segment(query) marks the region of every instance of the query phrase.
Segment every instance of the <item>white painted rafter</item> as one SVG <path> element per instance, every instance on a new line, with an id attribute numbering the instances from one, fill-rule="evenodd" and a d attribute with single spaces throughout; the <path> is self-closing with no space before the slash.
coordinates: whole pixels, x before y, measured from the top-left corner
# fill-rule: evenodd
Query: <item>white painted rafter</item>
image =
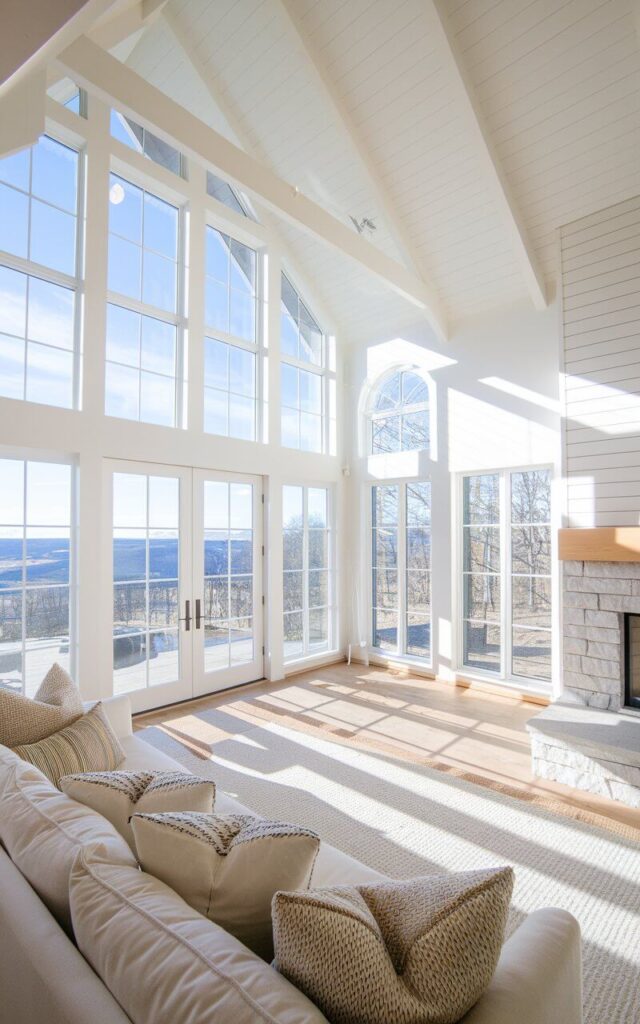
<path id="1" fill-rule="evenodd" d="M 536 308 L 542 309 L 547 306 L 546 287 L 537 257 L 503 169 L 465 64 L 449 21 L 444 0 L 427 0 L 427 11 L 430 30 L 435 39 L 442 62 L 442 67 L 448 75 L 451 92 L 466 115 L 467 126 L 475 138 L 477 155 L 484 169 L 504 222 L 509 231 L 515 253 L 520 263 L 529 294 Z"/>
<path id="2" fill-rule="evenodd" d="M 168 0 L 135 0 L 137 1 L 119 9 L 113 16 L 100 19 L 89 34 L 89 38 L 104 49 L 111 50 L 133 36 L 141 32 L 152 24 L 155 19 L 160 16 Z"/>
<path id="3" fill-rule="evenodd" d="M 78 84 L 95 91 L 103 98 L 151 129 L 161 137 L 178 144 L 181 149 L 213 169 L 221 176 L 273 210 L 279 216 L 336 249 L 425 313 L 440 335 L 444 335 L 444 329 L 431 305 L 431 297 L 423 282 L 404 266 L 382 252 L 276 174 L 211 128 L 84 36 L 77 40 L 60 55 L 60 61 L 68 73 Z"/>
<path id="4" fill-rule="evenodd" d="M 326 69 L 312 42 L 296 17 L 291 0 L 271 0 L 271 6 L 279 11 L 288 34 L 291 46 L 302 51 L 306 67 L 329 109 L 334 123 L 340 131 L 344 143 L 362 174 L 402 258 L 408 268 L 422 280 L 431 298 L 430 305 L 437 315 L 439 322 L 444 325 L 446 319 L 434 286 L 426 277 L 411 240 L 390 196 L 389 192 L 358 131 L 343 99 Z"/>

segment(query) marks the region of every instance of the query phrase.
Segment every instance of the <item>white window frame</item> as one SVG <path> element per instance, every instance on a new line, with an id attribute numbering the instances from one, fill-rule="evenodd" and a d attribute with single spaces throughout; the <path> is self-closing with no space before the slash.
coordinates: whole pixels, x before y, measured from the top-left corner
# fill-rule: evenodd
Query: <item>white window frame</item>
<path id="1" fill-rule="evenodd" d="M 75 296 L 74 311 L 71 393 L 72 397 L 71 411 L 81 409 L 82 373 L 82 308 L 84 300 L 84 237 L 86 178 L 86 142 L 81 142 L 56 123 L 52 128 L 47 123 L 38 140 L 44 136 L 76 152 L 78 156 L 75 256 L 75 275 L 70 275 L 24 258 L 0 250 L 0 265 L 22 273 L 72 290 Z M 30 239 L 31 215 L 31 184 L 32 168 L 31 164 L 29 187 L 29 209 L 28 236 Z M 25 339 L 25 388 L 22 401 L 26 401 L 26 343 Z M 40 406 L 47 403 L 28 403 Z M 39 200 L 47 205 L 51 205 L 45 200 Z"/>
<path id="2" fill-rule="evenodd" d="M 433 482 L 430 475 L 424 475 L 417 479 L 399 478 L 382 479 L 370 482 L 366 486 L 367 510 L 367 545 L 368 549 L 367 568 L 368 619 L 367 634 L 368 649 L 371 654 L 391 660 L 411 663 L 424 669 L 431 669 L 434 663 L 433 606 L 433 559 L 432 554 L 433 534 L 432 521 L 429 526 L 430 538 L 430 561 L 429 570 L 431 595 L 429 621 L 429 657 L 406 653 L 407 643 L 407 615 L 406 574 L 407 570 L 406 545 L 407 532 L 406 495 L 407 486 L 429 483 L 431 490 L 431 510 L 433 506 Z M 373 563 L 373 494 L 376 487 L 398 487 L 398 546 L 397 561 L 398 583 L 398 651 L 394 652 L 374 645 L 373 615 L 375 606 L 374 601 L 373 574 L 375 567 Z"/>
<path id="3" fill-rule="evenodd" d="M 185 429 L 187 414 L 185 389 L 186 381 L 186 343 L 189 321 L 187 313 L 187 249 L 189 211 L 187 199 L 183 194 L 164 184 L 165 177 L 178 178 L 172 172 L 156 164 L 144 155 L 131 150 L 130 155 L 138 159 L 128 163 L 122 159 L 121 150 L 127 151 L 127 147 L 109 134 L 111 153 L 109 179 L 113 173 L 132 185 L 178 209 L 176 277 L 176 314 L 111 290 L 106 279 L 105 326 L 107 321 L 107 306 L 114 305 L 168 323 L 176 328 L 176 360 L 174 410 L 174 424 L 166 429 Z M 139 418 L 134 420 L 123 417 L 112 417 L 105 412 L 105 416 L 131 422 L 154 426 Z M 105 347 L 105 386 L 103 398 L 103 410 L 106 403 L 106 365 L 112 361 L 107 359 Z M 107 209 L 107 248 L 109 244 L 109 214 Z M 138 160 L 151 166 L 138 168 Z M 160 174 L 152 173 L 151 168 L 159 168 Z M 143 372 L 138 368 L 139 377 Z M 107 276 L 108 272 L 108 256 L 107 252 Z"/>
<path id="4" fill-rule="evenodd" d="M 433 381 L 429 374 L 414 364 L 409 363 L 397 365 L 384 371 L 375 381 L 370 390 L 365 408 L 366 428 L 366 457 L 388 457 L 414 451 L 424 453 L 429 456 L 433 449 L 434 425 L 433 417 L 434 405 L 434 394 Z M 393 452 L 373 452 L 373 424 L 376 419 L 387 419 L 394 415 L 401 419 L 405 415 L 426 410 L 429 426 L 429 438 L 427 446 L 421 449 L 407 449 L 401 448 Z M 424 381 L 428 390 L 428 401 L 405 406 L 401 405 L 395 410 L 374 410 L 375 401 L 378 393 L 383 386 L 396 375 L 406 372 L 414 373 Z"/>
<path id="5" fill-rule="evenodd" d="M 325 658 L 337 650 L 337 596 L 335 562 L 336 543 L 335 488 L 328 482 L 303 482 L 286 480 L 282 487 L 300 487 L 303 493 L 303 605 L 302 609 L 303 625 L 303 650 L 289 659 L 283 653 L 283 662 L 286 668 L 290 669 L 292 665 Z M 308 561 L 309 549 L 308 500 L 308 489 L 326 490 L 327 496 L 327 522 L 328 546 L 327 561 L 328 583 L 327 593 L 328 599 L 327 613 L 328 633 L 326 647 L 309 647 L 309 620 L 308 581 L 310 571 Z M 287 570 L 283 568 L 281 586 L 284 599 L 284 574 Z M 284 523 L 281 523 L 282 544 L 285 536 Z M 283 610 L 283 622 L 282 629 L 284 638 L 284 615 L 289 614 Z"/>
<path id="6" fill-rule="evenodd" d="M 557 597 L 554 582 L 554 508 L 555 478 L 554 467 L 550 462 L 531 465 L 474 470 L 459 473 L 454 480 L 453 521 L 454 545 L 453 572 L 454 620 L 456 669 L 461 676 L 490 681 L 546 693 L 552 693 L 555 668 L 555 650 L 557 643 L 556 606 Z M 550 575 L 552 599 L 550 635 L 551 648 L 550 679 L 517 675 L 511 671 L 513 650 L 512 634 L 511 511 L 511 477 L 516 474 L 543 471 L 549 473 L 551 502 L 550 532 L 551 538 L 551 571 Z M 482 476 L 499 476 L 500 546 L 500 570 L 498 576 L 500 583 L 500 619 L 496 623 L 501 632 L 500 670 L 495 672 L 464 664 L 464 532 L 463 519 L 465 478 Z"/>
<path id="7" fill-rule="evenodd" d="M 332 424 L 336 418 L 335 411 L 332 417 L 332 390 L 335 391 L 335 358 L 332 352 L 331 339 L 311 304 L 307 301 L 303 290 L 299 286 L 294 273 L 283 263 L 281 270 L 279 315 L 282 311 L 282 276 L 286 277 L 301 301 L 311 314 L 321 331 L 322 339 L 322 358 L 320 364 L 300 360 L 283 353 L 281 348 L 279 374 L 283 363 L 305 372 L 311 372 L 320 378 L 321 384 L 321 450 L 313 451 L 300 447 L 294 448 L 282 442 L 282 447 L 312 455 L 323 455 L 331 453 L 334 446 L 334 440 L 332 436 Z M 284 407 L 281 396 L 281 418 Z M 298 405 L 298 418 L 303 410 Z M 289 410 L 294 407 L 286 406 Z"/>
<path id="8" fill-rule="evenodd" d="M 255 356 L 254 433 L 253 440 L 238 438 L 234 435 L 209 432 L 203 428 L 204 437 L 215 437 L 252 444 L 259 443 L 265 438 L 265 427 L 266 403 L 264 393 L 265 372 L 264 365 L 267 352 L 265 345 L 266 327 L 265 302 L 265 260 L 266 248 L 253 236 L 220 221 L 206 209 L 204 223 L 205 247 L 207 227 L 226 235 L 253 250 L 256 256 L 255 311 L 255 343 L 250 342 L 235 335 L 209 326 L 206 321 L 205 283 L 203 290 L 202 306 L 203 324 L 202 344 L 203 348 L 203 365 L 206 340 L 216 340 L 251 353 Z M 203 375 L 203 403 L 207 389 Z M 203 281 L 206 281 L 206 265 L 203 263 Z M 231 396 L 233 392 L 227 391 L 226 395 Z M 207 194 L 207 200 L 212 199 Z"/>

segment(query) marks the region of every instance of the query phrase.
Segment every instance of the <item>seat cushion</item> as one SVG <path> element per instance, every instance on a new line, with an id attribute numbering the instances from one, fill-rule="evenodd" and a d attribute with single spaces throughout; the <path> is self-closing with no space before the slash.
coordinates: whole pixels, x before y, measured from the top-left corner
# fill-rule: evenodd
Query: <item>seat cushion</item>
<path id="1" fill-rule="evenodd" d="M 79 849 L 86 845 L 97 845 L 106 858 L 134 868 L 137 862 L 127 844 L 111 824 L 100 815 L 63 794 L 34 766 L 24 761 L 7 748 L 0 746 L 0 839 L 12 860 L 65 930 L 71 932 L 69 901 L 69 877 L 73 861 Z"/>
<path id="2" fill-rule="evenodd" d="M 513 883 L 512 868 L 490 869 L 440 876 L 428 876 L 400 882 L 387 881 L 372 885 L 275 894 L 272 907 L 276 967 L 322 1009 L 334 1024 L 455 1024 L 478 1000 L 491 981 L 500 954 Z"/>
<path id="3" fill-rule="evenodd" d="M 146 814 L 170 811 L 191 811 L 209 813 L 213 811 L 215 792 L 214 783 L 180 771 L 140 771 L 91 772 L 64 776 L 60 781 L 60 788 L 70 797 L 100 813 L 111 822 L 135 853 L 134 836 L 129 822 L 134 813 Z"/>
<path id="4" fill-rule="evenodd" d="M 38 742 L 14 747 L 14 751 L 20 758 L 33 764 L 58 787 L 62 776 L 83 772 L 115 770 L 124 759 L 124 752 L 102 709 L 102 705 L 98 703 L 69 726 Z"/>
<path id="5" fill-rule="evenodd" d="M 45 676 L 33 699 L 0 687 L 0 744 L 9 747 L 33 743 L 45 738 L 69 725 L 83 714 L 83 706 L 79 692 L 70 676 L 59 664 L 54 663 Z"/>
<path id="6" fill-rule="evenodd" d="M 273 957 L 271 899 L 278 889 L 307 889 L 320 842 L 316 833 L 299 826 L 266 820 L 252 815 L 227 815 L 175 812 L 162 814 L 134 814 L 131 822 L 139 861 L 142 868 L 172 887 L 189 905 L 228 931 L 269 963 Z"/>
<path id="7" fill-rule="evenodd" d="M 132 868 L 103 861 L 90 850 L 79 855 L 73 867 L 70 884 L 71 909 L 77 945 L 134 1024 L 261 1024 L 327 1024 L 321 1012 L 298 990 L 231 935 L 187 905 L 173 890 L 151 875 Z"/>

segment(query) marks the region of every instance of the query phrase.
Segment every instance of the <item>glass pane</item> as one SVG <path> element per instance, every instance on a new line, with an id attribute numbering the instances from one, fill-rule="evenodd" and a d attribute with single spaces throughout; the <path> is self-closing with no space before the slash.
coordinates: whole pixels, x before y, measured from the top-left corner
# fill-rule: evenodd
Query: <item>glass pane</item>
<path id="1" fill-rule="evenodd" d="M 401 447 L 400 430 L 400 416 L 393 416 L 386 418 L 377 418 L 372 421 L 372 450 L 373 454 L 395 452 L 399 451 Z"/>
<path id="2" fill-rule="evenodd" d="M 283 570 L 301 570 L 303 567 L 303 532 L 294 530 L 285 530 L 283 533 Z"/>
<path id="3" fill-rule="evenodd" d="M 407 504 L 406 515 L 407 526 L 429 526 L 431 521 L 431 488 L 429 483 L 418 483 L 416 484 L 407 484 L 406 493 L 406 502 Z"/>
<path id="4" fill-rule="evenodd" d="M 107 307 L 107 328 L 106 347 L 107 359 L 133 367 L 140 367 L 140 338 L 141 318 L 139 314 L 116 305 L 110 304 Z"/>
<path id="5" fill-rule="evenodd" d="M 71 466 L 53 463 L 37 462 L 28 462 L 26 482 L 26 523 L 30 526 L 40 526 L 69 525 L 71 521 Z"/>
<path id="6" fill-rule="evenodd" d="M 411 569 L 415 569 L 430 570 L 431 537 L 430 530 L 419 527 L 409 527 L 406 532 L 406 547 L 407 567 Z"/>
<path id="7" fill-rule="evenodd" d="M 406 631 L 407 635 L 406 642 L 407 645 L 406 650 L 408 655 L 416 657 L 429 658 L 430 654 L 430 616 L 428 611 L 420 613 L 411 612 L 407 614 L 406 625 Z"/>
<path id="8" fill-rule="evenodd" d="M 428 411 L 420 411 L 402 415 L 402 439 L 401 446 L 403 451 L 420 450 L 424 450 L 428 448 L 429 444 L 429 432 Z"/>
<path id="9" fill-rule="evenodd" d="M 178 626 L 178 590 L 177 581 L 165 581 L 159 582 L 155 581 L 149 583 L 149 626 Z"/>
<path id="10" fill-rule="evenodd" d="M 107 363 L 105 371 L 105 415 L 135 420 L 139 420 L 139 402 L 140 376 L 138 370 L 112 363 Z"/>
<path id="11" fill-rule="evenodd" d="M 214 671 L 228 667 L 230 661 L 229 638 L 229 627 L 227 622 L 205 624 L 204 639 L 204 659 L 206 672 Z"/>
<path id="12" fill-rule="evenodd" d="M 206 531 L 205 538 L 204 565 L 204 572 L 206 576 L 227 573 L 229 566 L 229 546 L 228 535 L 226 531 Z"/>
<path id="13" fill-rule="evenodd" d="M 230 611 L 229 613 L 231 618 L 240 618 L 251 616 L 253 611 L 253 580 L 252 576 L 235 576 L 230 578 L 229 603 Z"/>
<path id="14" fill-rule="evenodd" d="M 114 603 L 113 612 L 114 634 L 143 630 L 147 622 L 146 588 L 145 584 L 133 583 L 114 584 L 114 591 L 113 595 Z"/>
<path id="15" fill-rule="evenodd" d="M 143 371 L 140 376 L 140 420 L 144 422 L 171 427 L 175 426 L 175 410 L 176 388 L 175 379 L 149 373 Z"/>
<path id="16" fill-rule="evenodd" d="M 464 477 L 463 496 L 463 523 L 468 524 L 499 524 L 499 474 Z"/>
<path id="17" fill-rule="evenodd" d="M 538 470 L 511 474 L 512 514 L 512 522 L 517 523 L 549 523 L 551 516 L 550 500 L 551 502 L 550 470 Z"/>
<path id="18" fill-rule="evenodd" d="M 281 317 L 281 351 L 283 355 L 298 359 L 298 328 L 297 324 L 287 312 L 282 312 Z"/>
<path id="19" fill-rule="evenodd" d="M 114 233 L 140 246 L 142 242 L 142 226 L 143 190 L 112 173 L 110 177 L 109 208 L 109 230 Z"/>
<path id="20" fill-rule="evenodd" d="M 143 316 L 142 321 L 141 346 L 141 365 L 143 369 L 170 376 L 174 376 L 176 371 L 176 328 L 172 325 L 151 317 Z"/>
<path id="21" fill-rule="evenodd" d="M 308 573 L 309 581 L 308 604 L 310 608 L 328 606 L 329 602 L 328 577 L 328 570 L 313 570 Z"/>
<path id="22" fill-rule="evenodd" d="M 235 395 L 231 397 L 229 404 L 229 436 L 244 440 L 255 441 L 255 401 L 251 398 L 246 398 Z"/>
<path id="23" fill-rule="evenodd" d="M 373 614 L 373 645 L 374 647 L 393 652 L 397 652 L 398 642 L 398 620 L 397 611 L 383 611 L 378 609 L 374 609 Z"/>
<path id="24" fill-rule="evenodd" d="M 420 375 L 409 371 L 402 372 L 402 404 L 409 406 L 419 404 L 428 403 L 429 398 L 427 382 Z"/>
<path id="25" fill-rule="evenodd" d="M 470 622 L 464 622 L 463 627 L 464 651 L 464 662 L 467 666 L 498 673 L 500 669 L 500 627 L 486 623 Z"/>
<path id="26" fill-rule="evenodd" d="M 255 354 L 231 345 L 229 352 L 229 390 L 235 394 L 250 397 L 255 397 Z M 211 382 L 213 386 L 218 386 Z"/>
<path id="27" fill-rule="evenodd" d="M 59 527 L 54 530 L 50 528 L 31 528 L 27 529 L 26 548 L 26 583 L 32 585 L 55 584 L 69 584 L 70 562 L 70 532 L 68 528 Z"/>
<path id="28" fill-rule="evenodd" d="M 27 278 L 24 274 L 0 266 L 0 331 L 14 336 L 25 337 L 26 333 L 26 310 Z"/>
<path id="29" fill-rule="evenodd" d="M 206 386 L 226 391 L 229 387 L 229 354 L 230 346 L 217 340 L 205 338 L 205 373 L 204 382 Z"/>
<path id="30" fill-rule="evenodd" d="M 255 320 L 256 301 L 254 295 L 231 289 L 229 300 L 229 332 L 246 341 L 254 342 L 256 333 Z"/>
<path id="31" fill-rule="evenodd" d="M 205 322 L 207 327 L 229 332 L 229 298 L 227 286 L 208 277 L 205 282 Z"/>
<path id="32" fill-rule="evenodd" d="M 177 309 L 177 300 L 176 296 L 177 266 L 175 262 L 155 253 L 144 250 L 143 259 L 143 275 L 142 298 L 143 302 L 169 312 L 175 313 Z"/>
<path id="33" fill-rule="evenodd" d="M 108 265 L 108 284 L 109 290 L 136 299 L 141 299 L 142 251 L 137 245 L 116 236 L 111 236 L 109 240 Z"/>
<path id="34" fill-rule="evenodd" d="M 13 525 L 22 525 L 24 521 L 24 486 L 25 464 L 22 460 L 6 459 L 0 459 L 0 525 L 6 526 Z"/>
<path id="35" fill-rule="evenodd" d="M 298 385 L 298 376 L 299 372 L 296 368 L 283 363 L 281 367 L 281 401 L 283 406 L 296 409 L 299 408 Z"/>
<path id="36" fill-rule="evenodd" d="M 300 432 L 299 413 L 293 410 L 283 408 L 281 419 L 281 439 L 282 445 L 286 447 L 300 448 Z"/>
<path id="37" fill-rule="evenodd" d="M 23 582 L 23 558 L 25 550 L 25 545 L 22 534 L 23 530 L 10 527 L 0 527 L 0 589 L 11 589 L 21 586 Z"/>
<path id="38" fill-rule="evenodd" d="M 25 342 L 21 339 L 0 335 L 0 396 L 15 399 L 24 399 L 25 375 Z"/>
<path id="39" fill-rule="evenodd" d="M 127 529 L 127 530 L 114 529 L 113 548 L 113 578 L 115 582 L 136 581 L 144 581 L 147 570 L 147 535 L 146 530 Z"/>
<path id="40" fill-rule="evenodd" d="M 34 277 L 29 277 L 29 297 L 27 334 L 30 339 L 72 351 L 74 346 L 74 321 L 75 293 L 71 290 Z"/>
<path id="41" fill-rule="evenodd" d="M 310 569 L 321 568 L 327 568 L 329 555 L 328 548 L 328 537 L 327 530 L 309 529 L 308 534 L 308 545 L 309 549 L 308 553 Z"/>
<path id="42" fill-rule="evenodd" d="M 229 238 L 211 227 L 207 226 L 205 240 L 206 249 L 205 258 L 206 274 L 225 285 L 225 291 L 229 281 Z"/>
<path id="43" fill-rule="evenodd" d="M 147 477 L 143 475 L 124 473 L 113 473 L 113 517 L 114 527 L 121 528 L 147 528 Z"/>
<path id="44" fill-rule="evenodd" d="M 230 573 L 251 573 L 253 566 L 253 535 L 251 531 L 233 530 L 230 535 Z"/>
<path id="45" fill-rule="evenodd" d="M 28 255 L 29 198 L 6 185 L 0 184 L 0 249 L 22 258 L 26 259 Z"/>
<path id="46" fill-rule="evenodd" d="M 309 413 L 302 412 L 300 415 L 300 448 L 305 451 L 322 452 L 322 421 L 321 416 L 313 415 Z"/>
<path id="47" fill-rule="evenodd" d="M 299 357 L 301 360 L 321 366 L 323 362 L 323 335 L 319 329 L 303 322 L 300 322 L 300 342 Z"/>
<path id="48" fill-rule="evenodd" d="M 373 531 L 373 562 L 374 566 L 382 568 L 397 568 L 397 530 L 392 530 L 379 528 Z"/>
<path id="49" fill-rule="evenodd" d="M 75 275 L 76 261 L 76 217 L 33 199 L 31 205 L 30 244 L 30 259 L 43 265 L 71 276 Z"/>
<path id="50" fill-rule="evenodd" d="M 177 630 L 163 630 L 149 633 L 149 651 L 148 682 L 149 686 L 159 685 L 172 682 L 179 678 L 179 638 Z"/>
<path id="51" fill-rule="evenodd" d="M 551 573 L 551 534 L 550 527 L 521 525 L 512 527 L 512 569 L 514 573 L 546 575 Z"/>
<path id="52" fill-rule="evenodd" d="M 396 525 L 398 521 L 398 498 L 399 494 L 398 487 L 394 485 L 392 486 L 377 486 L 372 489 L 373 499 L 373 525 L 377 526 Z"/>
<path id="53" fill-rule="evenodd" d="M 517 576 L 512 578 L 512 612 L 513 622 L 526 625 L 550 628 L 551 624 L 551 580 L 547 577 Z"/>
<path id="54" fill-rule="evenodd" d="M 285 661 L 303 653 L 303 616 L 301 612 L 295 612 L 284 615 L 284 653 Z"/>
<path id="55" fill-rule="evenodd" d="M 500 572 L 500 528 L 496 527 L 464 527 L 464 570 L 468 572 Z"/>
<path id="56" fill-rule="evenodd" d="M 251 484 L 230 483 L 230 524 L 233 529 L 243 530 L 252 529 L 253 523 L 253 488 Z"/>
<path id="57" fill-rule="evenodd" d="M 31 150 L 27 148 L 13 154 L 0 159 L 0 180 L 25 191 L 29 191 L 29 184 L 30 162 Z"/>
<path id="58" fill-rule="evenodd" d="M 75 213 L 77 208 L 77 177 L 78 155 L 75 151 L 44 135 L 32 149 L 32 193 L 42 199 L 71 213 Z"/>
<path id="59" fill-rule="evenodd" d="M 407 572 L 407 579 L 406 596 L 407 608 L 411 610 L 429 610 L 431 606 L 431 582 L 430 573 L 421 571 L 414 571 L 412 570 Z"/>
<path id="60" fill-rule="evenodd" d="M 206 480 L 204 484 L 204 521 L 205 529 L 209 530 L 228 529 L 229 525 L 229 486 L 226 482 Z"/>
<path id="61" fill-rule="evenodd" d="M 464 576 L 464 612 L 465 618 L 470 618 L 486 621 L 500 621 L 500 580 L 499 576 L 469 574 Z"/>
<path id="62" fill-rule="evenodd" d="M 177 255 L 178 209 L 153 195 L 145 191 L 144 198 L 143 244 L 145 248 L 153 250 L 171 260 L 176 261 Z"/>
<path id="63" fill-rule="evenodd" d="M 116 629 L 113 641 L 114 685 L 114 693 L 118 694 L 138 690 L 145 687 L 147 671 L 146 666 L 147 638 L 145 633 L 130 634 L 126 631 L 120 635 Z"/>
<path id="64" fill-rule="evenodd" d="M 149 526 L 154 529 L 165 528 L 179 529 L 179 504 L 180 482 L 178 478 L 161 476 L 150 476 L 148 480 L 149 492 Z"/>
<path id="65" fill-rule="evenodd" d="M 26 696 L 33 698 L 48 671 L 54 662 L 58 662 L 65 671 L 69 672 L 70 666 L 68 637 L 64 636 L 53 640 L 31 641 L 27 642 L 23 665 L 23 683 Z"/>
<path id="66" fill-rule="evenodd" d="M 308 488 L 308 518 L 310 527 L 327 527 L 327 490 L 324 488 Z"/>
<path id="67" fill-rule="evenodd" d="M 401 375 L 396 373 L 381 385 L 376 394 L 374 404 L 375 410 L 382 411 L 394 409 L 400 404 L 401 384 Z"/>
<path id="68" fill-rule="evenodd" d="M 22 590 L 0 592 L 0 686 L 21 693 L 23 672 L 22 655 Z"/>
<path id="69" fill-rule="evenodd" d="M 69 590 L 67 586 L 57 587 L 44 587 L 25 590 L 25 637 L 29 640 L 37 640 L 50 639 L 55 637 L 64 638 L 68 637 L 69 625 Z"/>
<path id="70" fill-rule="evenodd" d="M 252 661 L 254 656 L 253 631 L 252 622 L 252 618 L 245 618 L 238 621 L 230 623 L 230 646 L 231 664 L 240 664 Z"/>
<path id="71" fill-rule="evenodd" d="M 312 648 L 322 648 L 328 645 L 328 608 L 316 608 L 309 611 L 309 646 Z"/>
<path id="72" fill-rule="evenodd" d="M 228 410 L 229 398 L 228 393 L 208 388 L 205 388 L 204 399 L 204 428 L 205 432 L 225 436 L 229 436 L 229 427 Z"/>
<path id="73" fill-rule="evenodd" d="M 512 670 L 514 675 L 547 680 L 551 679 L 551 632 L 543 630 L 530 630 L 514 627 L 512 637 Z"/>
<path id="74" fill-rule="evenodd" d="M 71 408 L 73 403 L 73 353 L 30 342 L 27 347 L 26 374 L 26 397 L 28 401 L 66 408 Z"/>
<path id="75" fill-rule="evenodd" d="M 283 574 L 283 604 L 285 612 L 296 611 L 303 609 L 303 595 L 304 573 L 301 571 L 285 571 Z"/>
<path id="76" fill-rule="evenodd" d="M 397 607 L 398 599 L 398 575 L 396 570 L 379 570 L 373 569 L 373 599 L 374 607 L 381 609 L 393 609 Z"/>
<path id="77" fill-rule="evenodd" d="M 303 488 L 298 486 L 283 486 L 283 526 L 287 528 L 297 527 L 301 529 L 303 520 Z"/>

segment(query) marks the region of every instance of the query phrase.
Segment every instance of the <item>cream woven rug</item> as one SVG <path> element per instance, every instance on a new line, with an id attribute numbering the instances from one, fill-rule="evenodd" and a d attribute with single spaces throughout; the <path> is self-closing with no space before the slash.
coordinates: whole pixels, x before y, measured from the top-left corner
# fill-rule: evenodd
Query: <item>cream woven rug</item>
<path id="1" fill-rule="evenodd" d="M 218 743 L 209 760 L 183 744 L 162 727 L 150 726 L 138 734 L 197 774 L 214 779 L 219 786 L 264 816 L 293 821 L 317 830 L 324 839 L 384 873 L 396 877 L 505 864 L 515 867 L 516 881 L 510 931 L 529 911 L 546 906 L 564 907 L 577 917 L 582 927 L 586 1024 L 635 1024 L 640 1021 L 640 842 L 556 814 L 546 809 L 426 767 L 406 764 L 386 755 L 355 749 L 270 722 Z"/>

